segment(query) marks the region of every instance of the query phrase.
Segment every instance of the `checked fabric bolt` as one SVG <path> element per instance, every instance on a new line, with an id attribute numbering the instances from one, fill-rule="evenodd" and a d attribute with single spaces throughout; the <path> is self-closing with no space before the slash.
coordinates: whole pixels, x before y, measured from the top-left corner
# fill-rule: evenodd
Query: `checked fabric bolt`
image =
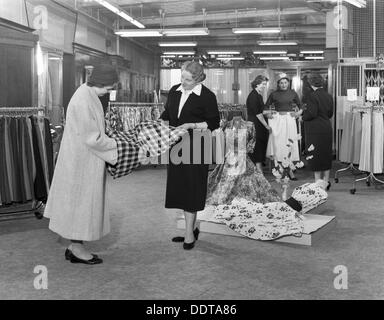
<path id="1" fill-rule="evenodd" d="M 140 166 L 139 153 L 140 149 L 144 150 L 147 154 L 148 157 L 159 156 L 167 151 L 180 139 L 183 134 L 187 133 L 187 130 L 168 126 L 161 121 L 156 120 L 142 122 L 133 129 L 126 131 L 115 131 L 108 128 L 106 130 L 106 134 L 110 137 L 116 140 L 117 144 L 118 159 L 116 165 L 107 164 L 107 170 L 111 176 L 115 179 L 129 174 L 136 168 Z"/>

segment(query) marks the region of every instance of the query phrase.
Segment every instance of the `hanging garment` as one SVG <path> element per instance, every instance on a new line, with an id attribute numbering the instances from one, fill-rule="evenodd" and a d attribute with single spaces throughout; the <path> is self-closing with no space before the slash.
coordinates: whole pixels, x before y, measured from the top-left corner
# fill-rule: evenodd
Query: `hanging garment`
<path id="1" fill-rule="evenodd" d="M 291 198 L 285 202 L 279 201 L 262 204 L 239 197 L 235 197 L 230 204 L 222 204 L 215 206 L 207 206 L 205 214 L 199 215 L 198 219 L 218 223 L 225 224 L 230 228 L 244 236 L 254 239 L 261 240 L 274 240 L 284 236 L 292 235 L 299 236 L 303 233 L 305 216 L 301 216 L 298 211 L 292 208 L 290 199 L 295 201 L 301 209 L 301 213 L 305 213 L 325 202 L 327 198 L 327 194 L 319 183 L 307 183 L 294 189 Z"/>
<path id="2" fill-rule="evenodd" d="M 11 202 L 15 201 L 15 182 L 16 178 L 14 166 L 13 155 L 11 151 L 12 149 L 12 142 L 10 134 L 10 126 L 11 118 L 5 118 L 5 124 L 4 122 L 5 127 L 4 129 L 5 145 L 5 149 L 6 165 L 8 178 L 10 194 L 11 198 Z"/>
<path id="3" fill-rule="evenodd" d="M 208 177 L 208 187 L 206 205 L 212 205 L 229 204 L 236 197 L 242 198 L 259 203 L 271 202 L 281 200 L 278 194 L 272 187 L 248 156 L 247 151 L 253 151 L 255 143 L 255 131 L 253 123 L 242 120 L 238 122 L 231 120 L 227 125 L 224 132 L 226 137 L 226 153 L 224 163 L 215 167 Z M 246 132 L 245 136 L 241 135 L 241 132 Z M 245 138 L 247 141 L 240 141 Z M 237 144 L 237 150 L 235 149 Z"/>
<path id="4" fill-rule="evenodd" d="M 272 129 L 272 132 L 269 137 L 267 149 L 267 156 L 271 156 L 279 162 L 283 161 L 285 157 L 287 157 L 289 152 L 289 148 L 287 147 L 288 139 L 290 139 L 293 141 L 293 145 L 291 153 L 291 162 L 300 161 L 298 145 L 298 135 L 297 126 L 295 118 L 289 114 L 283 114 L 275 113 L 272 119 L 269 119 L 269 125 Z"/>
<path id="5" fill-rule="evenodd" d="M 361 145 L 362 137 L 362 115 L 359 111 L 358 113 L 353 113 L 352 120 L 352 160 L 353 164 L 359 164 L 360 162 Z"/>
<path id="6" fill-rule="evenodd" d="M 30 159 L 27 152 L 29 152 L 32 150 L 28 146 L 30 142 L 28 134 L 28 128 L 26 124 L 26 119 L 27 118 L 23 117 L 19 119 L 20 136 L 21 140 L 19 158 L 20 158 L 23 174 L 23 185 L 25 192 L 26 200 L 32 200 L 33 198 L 32 191 L 32 187 L 30 177 L 31 168 L 29 166 L 29 161 Z"/>
<path id="7" fill-rule="evenodd" d="M 32 169 L 30 173 L 32 177 L 32 186 L 36 176 L 36 168 L 34 154 L 33 147 L 32 128 L 31 119 L 29 118 L 25 118 L 27 127 L 28 129 L 28 135 L 30 140 L 30 144 L 28 144 L 31 150 L 28 154 L 29 155 L 31 160 L 32 160 L 32 165 L 31 167 Z M 33 188 L 32 189 L 33 191 Z"/>
<path id="8" fill-rule="evenodd" d="M 12 143 L 11 146 L 11 157 L 14 167 L 14 173 L 13 177 L 14 177 L 13 183 L 14 189 L 14 197 L 13 202 L 25 202 L 25 193 L 23 179 L 23 175 L 22 166 L 19 155 L 20 153 L 20 143 L 19 126 L 18 119 L 14 118 L 11 118 L 9 127 L 10 131 L 10 138 Z"/>
<path id="9" fill-rule="evenodd" d="M 12 202 L 12 198 L 11 193 L 9 181 L 9 174 L 7 166 L 6 151 L 6 125 L 5 123 L 7 119 L 0 117 L 0 177 L 1 175 L 0 184 L 0 189 L 2 201 L 3 204 L 8 204 Z"/>
<path id="10" fill-rule="evenodd" d="M 44 135 L 45 139 L 44 142 L 46 154 L 47 163 L 48 171 L 48 181 L 50 187 L 50 185 L 53 177 L 54 167 L 53 158 L 54 158 L 52 138 L 50 128 L 50 123 L 48 119 L 44 117 L 44 131 L 45 129 Z"/>
<path id="11" fill-rule="evenodd" d="M 352 163 L 353 159 L 353 146 L 352 125 L 352 120 L 353 116 L 352 112 L 347 112 L 344 114 L 343 129 L 341 143 L 340 150 L 339 159 L 341 162 Z"/>
<path id="12" fill-rule="evenodd" d="M 373 164 L 372 173 L 378 174 L 383 172 L 383 151 L 384 141 L 383 114 L 379 112 L 373 112 L 372 127 L 373 125 L 372 132 L 372 150 L 371 155 L 373 158 Z"/>
<path id="13" fill-rule="evenodd" d="M 362 171 L 371 172 L 371 118 L 371 114 L 369 113 L 363 113 L 362 122 L 362 135 L 361 144 L 360 157 L 359 170 Z"/>
<path id="14" fill-rule="evenodd" d="M 30 117 L 32 130 L 33 148 L 34 157 L 36 170 L 36 176 L 34 181 L 34 185 L 35 199 L 44 202 L 46 202 L 48 194 L 45 179 L 43 165 L 43 161 L 41 157 L 40 146 L 38 134 L 39 129 L 36 125 L 35 117 Z"/>

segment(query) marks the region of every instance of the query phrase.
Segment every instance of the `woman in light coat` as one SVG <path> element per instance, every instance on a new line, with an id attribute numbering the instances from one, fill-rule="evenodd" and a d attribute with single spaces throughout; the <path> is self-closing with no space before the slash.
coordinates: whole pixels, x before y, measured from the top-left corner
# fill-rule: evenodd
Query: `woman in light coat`
<path id="1" fill-rule="evenodd" d="M 118 76 L 116 71 L 111 65 L 101 65 L 95 66 L 87 83 L 82 85 L 78 88 L 69 102 L 66 118 L 66 124 L 45 211 L 44 216 L 50 219 L 49 228 L 64 238 L 72 240 L 65 253 L 65 258 L 73 263 L 97 264 L 102 263 L 102 259 L 84 249 L 83 241 L 92 241 L 100 239 L 110 231 L 109 215 L 105 209 L 106 162 L 116 164 L 118 155 L 116 141 L 105 134 L 104 115 L 102 105 L 99 98 L 112 90 L 118 82 Z"/>

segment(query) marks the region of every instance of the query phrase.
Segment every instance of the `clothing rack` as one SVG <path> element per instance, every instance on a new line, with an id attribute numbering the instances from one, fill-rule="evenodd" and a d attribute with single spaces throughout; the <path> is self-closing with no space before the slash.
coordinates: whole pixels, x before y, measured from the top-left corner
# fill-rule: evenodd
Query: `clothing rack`
<path id="1" fill-rule="evenodd" d="M 10 208 L 19 207 L 19 210 L 14 210 L 6 211 L 0 215 L 0 221 L 10 220 L 22 218 L 29 214 L 33 213 L 37 219 L 42 219 L 45 205 L 40 201 L 32 200 L 32 207 L 29 209 L 22 209 L 20 205 L 9 205 Z M 23 117 L 34 115 L 39 115 L 44 116 L 45 108 L 43 107 L 0 107 L 0 117 L 9 116 L 25 116 Z M 6 205 L 2 207 L 7 207 Z"/>
<path id="2" fill-rule="evenodd" d="M 356 190 L 356 183 L 360 181 L 365 181 L 367 185 L 368 186 L 369 186 L 375 182 L 377 182 L 380 184 L 384 184 L 384 181 L 381 180 L 376 177 L 373 171 L 374 169 L 373 160 L 374 162 L 373 157 L 371 152 L 370 160 L 370 170 L 367 175 L 366 177 L 354 180 L 352 189 L 350 189 L 350 194 L 355 194 Z M 381 112 L 379 113 L 384 113 L 384 106 L 379 106 L 375 103 L 372 105 L 367 105 L 366 107 L 362 107 L 361 110 L 370 112 L 371 117 L 370 120 L 370 152 L 371 150 L 372 151 L 373 134 L 373 127 L 372 123 L 373 117 L 373 112 L 376 111 Z"/>
<path id="3" fill-rule="evenodd" d="M 344 168 L 340 169 L 335 172 L 334 181 L 336 183 L 340 182 L 339 181 L 339 173 L 351 170 L 352 173 L 356 171 L 361 174 L 363 173 L 357 168 L 355 166 L 353 163 L 354 162 L 350 162 L 348 166 Z M 359 112 L 369 112 L 371 111 L 371 107 L 370 106 L 366 106 L 354 105 L 351 107 L 351 111 L 356 113 Z"/>

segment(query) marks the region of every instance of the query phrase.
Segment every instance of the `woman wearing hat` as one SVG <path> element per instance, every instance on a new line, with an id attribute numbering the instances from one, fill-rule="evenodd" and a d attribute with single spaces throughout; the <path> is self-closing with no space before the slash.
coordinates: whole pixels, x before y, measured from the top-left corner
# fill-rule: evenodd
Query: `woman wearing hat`
<path id="1" fill-rule="evenodd" d="M 268 120 L 264 117 L 263 113 L 264 109 L 264 103 L 262 94 L 265 89 L 267 84 L 268 78 L 262 75 L 258 75 L 251 83 L 252 89 L 253 89 L 248 96 L 246 103 L 247 109 L 248 121 L 252 121 L 255 127 L 256 133 L 256 141 L 255 146 L 253 152 L 250 156 L 250 159 L 255 163 L 258 170 L 262 173 L 262 164 L 265 160 L 267 146 L 268 142 L 269 134 L 272 130 L 268 124 Z"/>
<path id="2" fill-rule="evenodd" d="M 183 242 L 183 249 L 188 250 L 193 248 L 199 232 L 195 225 L 197 211 L 204 210 L 207 193 L 208 170 L 209 164 L 202 163 L 198 164 L 192 162 L 195 160 L 194 153 L 201 152 L 200 143 L 197 143 L 198 148 L 193 148 L 194 144 L 193 137 L 193 131 L 197 129 L 204 130 L 208 129 L 212 131 L 219 127 L 220 119 L 217 102 L 215 94 L 201 83 L 206 77 L 203 68 L 198 62 L 192 61 L 188 61 L 181 67 L 181 83 L 174 86 L 170 89 L 165 107 L 165 110 L 161 116 L 163 120 L 169 121 L 169 125 L 172 126 L 187 129 L 189 135 L 186 140 L 189 144 L 187 155 L 182 153 L 187 149 L 181 148 L 181 156 L 173 160 L 171 151 L 167 175 L 166 196 L 165 207 L 170 208 L 183 209 L 186 223 L 185 237 L 176 237 L 171 240 L 175 242 Z M 201 154 L 200 160 L 204 161 L 204 155 Z M 177 163 L 173 161 L 181 159 L 181 163 Z M 185 158 L 188 162 L 183 162 Z"/>
<path id="3" fill-rule="evenodd" d="M 289 150 L 287 146 L 288 139 L 294 141 L 292 150 L 291 151 L 291 161 L 293 162 L 300 161 L 297 139 L 298 133 L 296 121 L 298 115 L 294 109 L 300 107 L 300 100 L 296 92 L 289 88 L 290 83 L 287 74 L 280 74 L 277 81 L 278 89 L 270 94 L 266 104 L 266 107 L 274 105 L 276 113 L 269 120 L 269 125 L 272 129 L 272 134 L 268 146 L 268 153 L 274 157 L 278 162 L 283 162 L 284 158 L 288 156 Z M 291 180 L 297 180 L 291 170 L 290 175 Z"/>
<path id="4" fill-rule="evenodd" d="M 332 165 L 332 127 L 330 119 L 333 115 L 333 98 L 323 87 L 324 80 L 320 74 L 311 74 L 308 80 L 313 90 L 307 97 L 307 109 L 298 111 L 302 116 L 304 123 L 306 150 L 308 150 L 308 162 L 315 176 L 315 181 L 322 179 L 328 183 L 327 190 L 330 188 L 329 176 Z"/>
<path id="5" fill-rule="evenodd" d="M 117 161 L 117 145 L 115 140 L 106 136 L 105 132 L 103 108 L 99 98 L 107 93 L 115 87 L 119 80 L 116 70 L 111 65 L 96 65 L 93 70 L 88 82 L 80 86 L 73 95 L 68 105 L 66 117 L 66 124 L 45 211 L 44 216 L 50 219 L 49 228 L 64 238 L 71 240 L 71 244 L 65 252 L 65 258 L 73 263 L 97 264 L 102 263 L 102 260 L 85 249 L 82 241 L 92 241 L 97 240 L 108 233 L 110 229 L 109 215 L 105 210 L 105 192 L 106 172 L 105 168 L 106 162 L 114 165 Z"/>

